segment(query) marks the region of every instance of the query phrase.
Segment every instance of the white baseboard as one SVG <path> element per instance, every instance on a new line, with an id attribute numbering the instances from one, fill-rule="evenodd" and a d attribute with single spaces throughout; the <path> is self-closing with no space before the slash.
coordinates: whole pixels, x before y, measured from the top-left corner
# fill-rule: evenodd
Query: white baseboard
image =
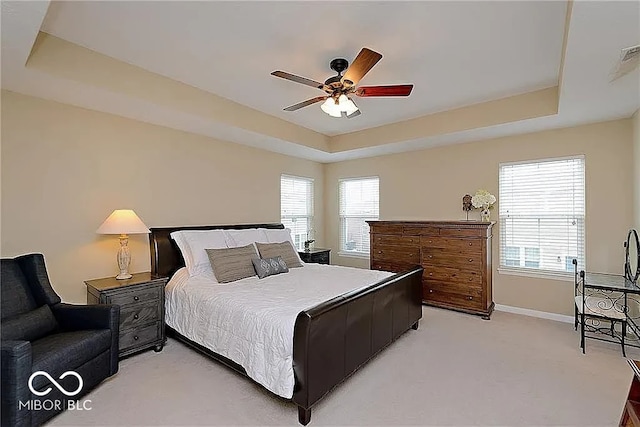
<path id="1" fill-rule="evenodd" d="M 540 311 L 529 309 L 498 304 L 495 305 L 495 310 L 500 311 L 517 314 L 534 317 L 552 320 L 567 323 L 574 323 L 574 317 L 560 314 Z"/>

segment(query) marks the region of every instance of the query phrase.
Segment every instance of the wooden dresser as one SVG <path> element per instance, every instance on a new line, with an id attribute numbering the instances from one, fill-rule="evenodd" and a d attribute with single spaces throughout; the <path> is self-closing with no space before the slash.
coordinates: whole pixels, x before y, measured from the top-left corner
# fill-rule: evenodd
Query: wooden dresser
<path id="1" fill-rule="evenodd" d="M 370 228 L 370 269 L 400 272 L 420 264 L 424 269 L 422 281 L 423 289 L 423 302 L 430 305 L 467 312 L 489 318 L 494 308 L 492 296 L 492 272 L 491 247 L 492 227 L 494 223 L 471 221 L 368 221 Z"/>

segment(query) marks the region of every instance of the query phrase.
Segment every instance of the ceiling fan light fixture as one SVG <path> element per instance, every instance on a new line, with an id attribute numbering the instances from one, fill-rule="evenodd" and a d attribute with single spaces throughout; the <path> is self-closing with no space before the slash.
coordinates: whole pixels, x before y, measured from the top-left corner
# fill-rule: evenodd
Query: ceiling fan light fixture
<path id="1" fill-rule="evenodd" d="M 328 97 L 325 101 L 321 106 L 321 108 L 324 112 L 333 117 L 341 117 L 340 107 L 338 103 L 332 97 Z"/>
<path id="2" fill-rule="evenodd" d="M 336 101 L 333 97 L 327 98 L 325 102 L 321 105 L 321 109 L 330 116 L 338 118 L 342 117 L 343 112 L 349 115 L 353 114 L 358 109 L 354 102 L 345 95 L 341 94 Z"/>
<path id="3" fill-rule="evenodd" d="M 341 103 L 340 101 L 340 106 L 341 112 L 345 112 L 348 116 L 352 114 L 358 110 L 358 108 L 352 100 L 345 95 L 341 95 L 340 99 L 341 98 L 344 97 L 344 101 L 343 99 Z"/>

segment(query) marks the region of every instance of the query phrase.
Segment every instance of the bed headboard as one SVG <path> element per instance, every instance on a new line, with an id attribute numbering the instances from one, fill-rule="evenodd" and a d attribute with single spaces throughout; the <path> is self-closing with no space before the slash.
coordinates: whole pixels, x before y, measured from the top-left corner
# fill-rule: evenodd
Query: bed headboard
<path id="1" fill-rule="evenodd" d="M 177 245 L 174 240 L 170 238 L 170 234 L 175 231 L 185 230 L 189 230 L 240 229 L 260 228 L 277 229 L 284 229 L 284 224 L 272 223 L 270 224 L 250 224 L 228 225 L 192 226 L 162 227 L 151 228 L 150 240 L 151 268 L 151 274 L 158 276 L 166 276 L 171 277 L 177 270 L 185 265 L 182 255 Z"/>

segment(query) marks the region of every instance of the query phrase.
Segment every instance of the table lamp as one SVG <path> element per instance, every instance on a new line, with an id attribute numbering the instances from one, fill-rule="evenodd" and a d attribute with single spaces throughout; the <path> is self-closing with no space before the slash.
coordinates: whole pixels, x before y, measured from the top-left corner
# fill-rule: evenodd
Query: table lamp
<path id="1" fill-rule="evenodd" d="M 121 209 L 123 210 L 115 210 L 102 224 L 95 232 L 99 234 L 118 234 L 120 241 L 120 248 L 117 255 L 117 261 L 120 271 L 115 279 L 121 280 L 128 279 L 133 276 L 127 271 L 131 260 L 130 252 L 128 246 L 128 234 L 146 234 L 151 232 L 133 210 Z"/>

